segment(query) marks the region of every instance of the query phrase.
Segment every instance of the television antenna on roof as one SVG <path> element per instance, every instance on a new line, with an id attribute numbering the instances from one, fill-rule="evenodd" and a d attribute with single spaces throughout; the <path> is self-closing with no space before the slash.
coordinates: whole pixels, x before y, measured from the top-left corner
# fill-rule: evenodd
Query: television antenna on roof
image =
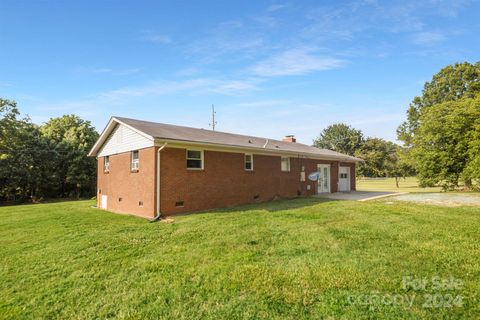
<path id="1" fill-rule="evenodd" d="M 215 131 L 215 128 L 217 124 L 217 121 L 215 119 L 216 112 L 215 111 L 214 105 L 212 103 L 212 121 L 209 125 L 212 127 L 212 131 Z"/>

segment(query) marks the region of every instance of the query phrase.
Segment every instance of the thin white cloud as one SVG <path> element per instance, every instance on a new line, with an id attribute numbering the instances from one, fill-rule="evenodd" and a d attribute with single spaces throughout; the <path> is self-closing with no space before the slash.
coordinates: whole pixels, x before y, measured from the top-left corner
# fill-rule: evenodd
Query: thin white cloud
<path id="1" fill-rule="evenodd" d="M 247 20 L 240 20 L 226 21 L 218 24 L 214 27 L 204 31 L 200 31 L 200 35 L 194 40 L 185 45 L 184 49 L 186 54 L 191 58 L 195 59 L 195 63 L 204 65 L 227 61 L 230 63 L 246 60 L 254 59 L 260 52 L 265 52 L 268 48 L 267 40 L 265 39 L 266 29 L 273 29 L 267 25 L 275 24 L 275 20 L 265 19 L 254 17 Z"/>
<path id="2" fill-rule="evenodd" d="M 415 34 L 414 34 L 412 40 L 415 44 L 425 46 L 432 46 L 437 44 L 446 40 L 447 38 L 444 34 L 437 32 L 419 32 Z"/>
<path id="3" fill-rule="evenodd" d="M 141 40 L 154 43 L 161 44 L 168 44 L 172 42 L 172 40 L 170 36 L 163 34 L 156 33 L 150 30 L 146 30 L 142 32 L 143 34 L 141 38 Z"/>
<path id="4" fill-rule="evenodd" d="M 229 55 L 229 59 L 239 59 L 248 57 L 257 53 L 262 50 L 265 44 L 264 39 L 259 34 L 251 33 L 244 31 L 242 27 L 235 25 L 226 24 L 225 26 L 214 32 L 206 37 L 201 38 L 187 45 L 186 49 L 186 53 L 191 56 L 195 56 L 198 60 L 196 61 L 203 64 L 208 63 L 218 62 L 222 56 L 227 55 L 235 54 L 233 57 Z"/>
<path id="5" fill-rule="evenodd" d="M 45 111 L 58 111 L 69 112 L 81 110 L 98 110 L 116 106 L 129 104 L 136 100 L 137 104 L 142 98 L 154 98 L 162 96 L 177 94 L 200 95 L 209 94 L 213 93 L 230 96 L 240 96 L 244 94 L 258 89 L 257 84 L 262 81 L 254 78 L 241 80 L 229 79 L 198 78 L 178 81 L 167 81 L 151 82 L 136 86 L 129 86 L 103 92 L 79 99 L 63 101 L 52 103 L 37 105 L 37 109 Z"/>
<path id="6" fill-rule="evenodd" d="M 262 100 L 260 101 L 255 101 L 239 103 L 233 105 L 233 107 L 241 107 L 256 108 L 275 107 L 287 105 L 291 102 L 287 100 Z"/>
<path id="7" fill-rule="evenodd" d="M 460 12 L 465 10 L 472 1 L 468 0 L 445 0 L 411 1 L 407 0 L 393 1 L 377 1 L 360 0 L 356 1 L 344 2 L 333 5 L 329 4 L 323 4 L 315 8 L 309 8 L 306 12 L 306 19 L 307 23 L 303 26 L 302 35 L 312 43 L 324 46 L 326 41 L 336 42 L 342 41 L 352 41 L 358 39 L 363 39 L 367 35 L 378 32 L 389 34 L 405 34 L 418 33 L 416 41 L 423 44 L 437 42 L 443 40 L 439 34 L 427 32 L 426 27 L 429 23 L 428 21 L 434 17 L 439 20 L 445 17 L 449 18 L 456 17 Z M 451 27 L 441 27 L 444 32 L 451 33 Z"/>
<path id="8" fill-rule="evenodd" d="M 192 77 L 198 75 L 202 72 L 202 69 L 200 67 L 193 65 L 192 65 L 180 69 L 175 72 L 175 75 L 181 77 Z"/>
<path id="9" fill-rule="evenodd" d="M 0 87 L 9 87 L 13 86 L 13 83 L 8 81 L 0 81 Z"/>
<path id="10" fill-rule="evenodd" d="M 109 68 L 96 68 L 84 67 L 80 67 L 75 70 L 75 71 L 79 73 L 89 73 L 98 74 L 107 73 L 111 73 L 113 70 Z"/>
<path id="11" fill-rule="evenodd" d="M 163 95 L 183 90 L 195 88 L 204 84 L 202 80 L 192 80 L 188 81 L 179 83 L 161 82 L 155 83 L 150 83 L 138 86 L 132 86 L 124 87 L 108 91 L 100 94 L 100 96 L 109 100 L 123 100 L 136 97 L 155 96 Z"/>
<path id="12" fill-rule="evenodd" d="M 472 0 L 434 0 L 430 2 L 435 6 L 435 7 L 439 14 L 448 17 L 456 17 L 459 13 L 460 11 L 464 9 L 472 3 Z"/>
<path id="13" fill-rule="evenodd" d="M 101 94 L 102 97 L 112 100 L 122 100 L 135 97 L 158 96 L 183 92 L 187 91 L 190 94 L 194 94 L 216 93 L 228 95 L 232 95 L 241 94 L 248 91 L 257 90 L 257 86 L 258 80 L 254 79 L 240 80 L 222 80 L 206 78 L 200 78 L 198 79 L 192 79 L 181 81 L 166 81 L 149 83 L 144 85 L 120 88 L 118 89 L 109 91 Z"/>
<path id="14" fill-rule="evenodd" d="M 141 71 L 141 69 L 139 68 L 129 68 L 131 69 L 127 69 L 115 71 L 111 74 L 121 76 L 125 75 L 129 75 L 137 73 Z"/>
<path id="15" fill-rule="evenodd" d="M 228 81 L 220 81 L 213 86 L 212 91 L 217 93 L 224 94 L 234 94 L 248 91 L 257 90 L 257 87 L 256 82 L 258 81 L 242 80 L 230 80 Z"/>
<path id="16" fill-rule="evenodd" d="M 285 51 L 270 58 L 260 62 L 251 67 L 250 71 L 257 76 L 268 77 L 299 75 L 307 74 L 313 72 L 338 68 L 344 65 L 345 61 L 336 58 L 320 56 L 314 54 L 314 50 L 310 48 L 298 48 Z"/>
<path id="17" fill-rule="evenodd" d="M 268 12 L 273 12 L 281 10 L 290 6 L 289 4 L 274 4 L 270 5 L 267 9 Z"/>
<path id="18" fill-rule="evenodd" d="M 277 26 L 278 24 L 277 19 L 273 18 L 275 17 L 267 16 L 259 16 L 254 18 L 254 20 L 260 24 L 268 28 L 273 28 Z"/>
<path id="19" fill-rule="evenodd" d="M 101 75 L 101 74 L 117 76 L 122 76 L 129 75 L 137 73 L 142 69 L 138 68 L 118 69 L 120 70 L 104 67 L 89 67 L 81 66 L 83 67 L 78 67 L 73 69 L 73 72 L 81 74 L 96 74 Z"/>

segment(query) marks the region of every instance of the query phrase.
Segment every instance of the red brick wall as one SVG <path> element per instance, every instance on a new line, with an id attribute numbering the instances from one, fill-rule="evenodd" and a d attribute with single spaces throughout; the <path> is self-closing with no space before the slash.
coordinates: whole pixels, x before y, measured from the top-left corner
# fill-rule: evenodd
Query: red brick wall
<path id="1" fill-rule="evenodd" d="M 308 174 L 317 171 L 317 164 L 331 164 L 331 192 L 337 192 L 339 163 L 334 161 L 316 160 L 291 157 L 290 172 L 281 172 L 281 157 L 277 156 L 253 155 L 253 171 L 244 171 L 244 153 L 204 151 L 204 171 L 186 170 L 186 149 L 166 148 L 161 151 L 161 211 L 164 215 L 226 207 L 271 200 L 277 198 L 284 198 L 313 195 L 317 193 L 317 182 L 308 180 Z M 104 157 L 98 158 L 98 175 L 97 206 L 101 207 L 101 195 L 108 195 L 108 210 L 116 212 L 133 214 L 149 218 L 155 217 L 156 211 L 156 158 L 158 148 L 151 147 L 139 151 L 140 168 L 138 172 L 130 172 L 130 152 L 110 156 L 110 173 L 104 173 L 103 169 Z M 355 191 L 355 164 L 341 162 L 340 166 L 351 166 L 351 188 Z M 300 181 L 301 166 L 305 167 L 305 182 Z M 178 208 L 174 205 L 178 201 L 184 201 L 184 207 Z M 143 201 L 143 207 L 139 206 L 139 201 Z"/>
<path id="2" fill-rule="evenodd" d="M 254 171 L 244 171 L 244 154 L 212 151 L 204 151 L 204 170 L 186 170 L 186 149 L 172 148 L 167 147 L 161 153 L 161 214 L 169 214 L 226 207 L 237 205 L 271 200 L 277 197 L 294 197 L 298 195 L 316 195 L 317 183 L 308 180 L 308 174 L 317 170 L 317 163 L 331 164 L 331 192 L 336 192 L 338 184 L 338 162 L 296 158 L 291 158 L 291 172 L 281 172 L 281 157 L 277 156 L 253 155 Z M 306 182 L 300 182 L 301 165 L 305 166 Z M 178 208 L 174 205 L 180 201 L 184 201 L 184 207 Z M 310 184 L 310 191 L 306 186 Z"/>
<path id="3" fill-rule="evenodd" d="M 97 206 L 101 207 L 101 198 L 103 194 L 108 196 L 108 210 L 116 212 L 133 214 L 145 217 L 151 218 L 155 216 L 155 191 L 156 149 L 153 147 L 139 150 L 139 168 L 138 172 L 131 172 L 130 167 L 130 152 L 123 153 L 110 156 L 110 172 L 105 174 L 103 168 L 104 160 L 103 156 L 98 158 L 98 162 L 97 174 L 98 178 L 97 187 Z M 139 206 L 139 201 L 143 201 L 143 207 Z M 118 198 L 122 198 L 121 202 Z"/>

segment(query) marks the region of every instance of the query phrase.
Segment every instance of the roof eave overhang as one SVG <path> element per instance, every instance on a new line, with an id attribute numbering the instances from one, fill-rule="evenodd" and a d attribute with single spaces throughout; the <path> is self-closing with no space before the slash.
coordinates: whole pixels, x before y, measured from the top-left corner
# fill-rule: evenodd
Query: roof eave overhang
<path id="1" fill-rule="evenodd" d="M 297 157 L 300 156 L 311 159 L 335 161 L 345 162 L 349 162 L 353 163 L 363 161 L 362 159 L 351 157 L 346 157 L 321 155 L 310 153 L 290 151 L 281 149 L 275 150 L 263 148 L 242 146 L 212 143 L 173 139 L 161 138 L 155 138 L 155 146 L 160 147 L 167 141 L 169 147 L 182 147 L 191 146 L 199 148 L 203 148 L 211 150 L 240 152 L 241 153 L 247 151 L 259 154 L 274 155 L 285 155 Z"/>

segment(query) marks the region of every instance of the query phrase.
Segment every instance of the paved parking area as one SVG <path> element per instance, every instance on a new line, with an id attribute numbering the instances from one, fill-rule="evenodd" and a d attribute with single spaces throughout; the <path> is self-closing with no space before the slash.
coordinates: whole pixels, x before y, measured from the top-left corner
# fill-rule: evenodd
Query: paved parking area
<path id="1" fill-rule="evenodd" d="M 318 197 L 336 200 L 343 200 L 362 201 L 366 201 L 371 200 L 397 195 L 404 194 L 402 193 L 383 192 L 367 191 L 354 191 L 350 192 L 340 192 L 328 194 L 322 194 L 318 195 Z"/>

